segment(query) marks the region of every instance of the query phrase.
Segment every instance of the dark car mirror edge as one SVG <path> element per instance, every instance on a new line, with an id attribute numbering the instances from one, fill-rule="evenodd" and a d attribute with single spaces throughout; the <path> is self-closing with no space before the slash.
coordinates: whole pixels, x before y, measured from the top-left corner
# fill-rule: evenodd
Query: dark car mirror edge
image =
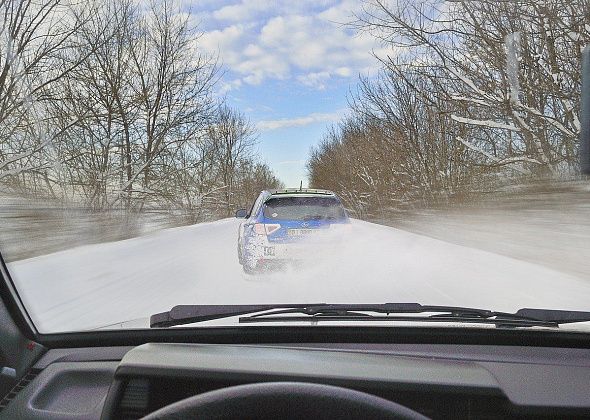
<path id="1" fill-rule="evenodd" d="M 235 216 L 237 218 L 246 218 L 247 216 L 247 210 L 245 209 L 238 209 L 237 211 L 236 209 Z"/>

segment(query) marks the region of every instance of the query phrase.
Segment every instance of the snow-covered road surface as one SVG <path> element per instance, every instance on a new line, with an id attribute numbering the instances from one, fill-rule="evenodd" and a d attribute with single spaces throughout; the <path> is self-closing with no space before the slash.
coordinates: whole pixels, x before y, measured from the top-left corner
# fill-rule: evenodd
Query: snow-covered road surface
<path id="1" fill-rule="evenodd" d="M 237 260 L 236 243 L 239 220 L 226 219 L 221 221 L 165 230 L 129 240 L 86 246 L 7 264 L 20 293 L 40 332 L 49 332 L 88 329 L 128 320 L 147 317 L 153 313 L 165 311 L 178 304 L 213 304 L 319 302 L 342 303 L 415 302 L 427 304 L 468 306 L 507 311 L 528 307 L 590 310 L 590 279 L 584 279 L 518 260 L 429 238 L 384 226 L 355 221 L 348 240 L 342 242 L 335 253 L 321 257 L 321 261 L 306 267 L 256 276 L 244 275 Z"/>

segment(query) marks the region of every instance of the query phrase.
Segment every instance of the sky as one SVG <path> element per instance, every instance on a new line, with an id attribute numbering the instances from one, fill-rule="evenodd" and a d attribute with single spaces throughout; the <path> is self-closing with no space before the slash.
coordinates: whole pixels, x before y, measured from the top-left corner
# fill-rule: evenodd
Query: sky
<path id="1" fill-rule="evenodd" d="M 234 1 L 184 0 L 183 11 L 191 15 L 202 34 L 198 42 L 201 49 L 218 57 L 222 71 L 216 94 L 225 98 L 229 105 L 238 109 L 256 125 L 259 135 L 256 153 L 258 158 L 269 165 L 276 175 L 289 187 L 308 184 L 305 164 L 311 147 L 320 141 L 327 128 L 339 121 L 346 114 L 348 94 L 355 89 L 360 74 L 370 76 L 378 69 L 378 61 L 371 53 L 383 54 L 374 39 L 366 34 L 360 35 L 344 24 L 351 21 L 362 6 L 360 0 L 311 0 L 283 1 L 243 0 Z"/>

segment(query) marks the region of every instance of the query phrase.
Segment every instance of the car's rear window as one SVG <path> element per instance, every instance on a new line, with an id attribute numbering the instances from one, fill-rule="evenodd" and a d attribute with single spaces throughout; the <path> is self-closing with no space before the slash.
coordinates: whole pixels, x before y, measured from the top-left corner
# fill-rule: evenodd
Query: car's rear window
<path id="1" fill-rule="evenodd" d="M 264 217 L 279 220 L 334 220 L 346 218 L 345 210 L 340 202 L 335 197 L 279 197 L 269 199 L 264 206 Z"/>

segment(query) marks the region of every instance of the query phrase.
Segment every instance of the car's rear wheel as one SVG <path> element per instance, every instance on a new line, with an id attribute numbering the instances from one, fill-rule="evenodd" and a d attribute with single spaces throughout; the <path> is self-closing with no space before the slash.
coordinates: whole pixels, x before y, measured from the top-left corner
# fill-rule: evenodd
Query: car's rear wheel
<path id="1" fill-rule="evenodd" d="M 243 266 L 243 269 L 244 273 L 251 275 L 256 274 L 256 269 L 251 267 Z"/>
<path id="2" fill-rule="evenodd" d="M 237 251 L 239 264 L 242 265 L 244 265 L 244 263 L 243 259 L 241 246 L 239 242 L 238 241 Z"/>
<path id="3" fill-rule="evenodd" d="M 256 263 L 245 261 L 242 265 L 243 269 L 246 274 L 255 274 L 259 271 Z"/>

